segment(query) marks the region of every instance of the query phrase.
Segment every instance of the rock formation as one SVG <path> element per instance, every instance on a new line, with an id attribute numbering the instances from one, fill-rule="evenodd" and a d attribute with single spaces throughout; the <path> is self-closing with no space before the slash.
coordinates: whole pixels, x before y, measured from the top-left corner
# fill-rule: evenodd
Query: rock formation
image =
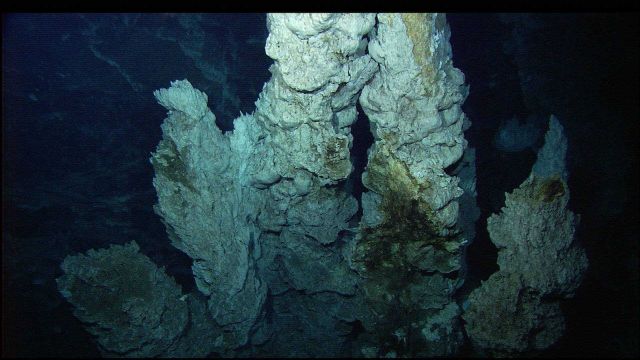
<path id="1" fill-rule="evenodd" d="M 160 199 L 156 211 L 162 216 L 174 244 L 193 258 L 197 286 L 209 299 L 209 308 L 216 321 L 225 328 L 225 347 L 233 349 L 249 343 L 269 353 L 286 355 L 350 354 L 345 336 L 358 322 L 363 328 L 355 354 L 453 354 L 464 339 L 456 320 L 461 312 L 451 298 L 462 279 L 459 275 L 465 237 L 456 223 L 460 206 L 456 200 L 463 192 L 456 177 L 444 171 L 462 157 L 466 144 L 462 134 L 464 115 L 459 108 L 466 95 L 463 74 L 452 66 L 448 27 L 443 15 L 408 15 L 386 14 L 375 14 L 270 14 L 266 53 L 273 59 L 272 76 L 257 100 L 255 113 L 234 120 L 234 131 L 223 135 L 215 126 L 215 117 L 206 107 L 206 96 L 183 81 L 173 83 L 171 88 L 155 92 L 159 103 L 170 111 L 163 127 L 164 137 L 152 159 L 157 174 L 154 183 Z M 369 118 L 376 141 L 371 150 L 363 182 L 370 191 L 362 195 L 363 218 L 359 227 L 354 217 L 359 204 L 341 185 L 352 171 L 349 154 L 352 142 L 350 128 L 357 116 L 355 103 L 362 90 L 360 101 Z M 303 322 L 298 340 L 291 335 L 292 322 Z M 324 318 L 308 313 L 312 307 L 332 315 Z M 297 340 L 306 345 L 316 338 L 317 347 L 293 346 Z"/>
<path id="2" fill-rule="evenodd" d="M 545 349 L 557 341 L 564 331 L 564 319 L 560 307 L 560 299 L 572 297 L 580 283 L 588 264 L 585 252 L 573 239 L 580 218 L 568 209 L 569 191 L 567 183 L 568 175 L 565 164 L 567 142 L 558 119 L 551 115 L 544 145 L 540 150 L 530 176 L 511 194 L 507 193 L 504 207 L 501 213 L 492 215 L 488 220 L 488 228 L 492 242 L 499 248 L 498 263 L 500 270 L 469 295 L 469 306 L 464 315 L 467 333 L 475 347 L 495 356 L 510 356 L 529 353 Z"/>
<path id="3" fill-rule="evenodd" d="M 468 241 L 457 225 L 459 210 L 458 198 L 463 194 L 458 178 L 447 173 L 445 169 L 455 164 L 462 156 L 467 143 L 463 136 L 464 115 L 460 107 L 467 94 L 463 74 L 452 66 L 449 28 L 443 14 L 378 14 L 378 23 L 369 46 L 369 53 L 380 65 L 380 70 L 362 92 L 360 102 L 369 119 L 375 142 L 370 150 L 363 183 L 369 191 L 362 195 L 363 219 L 360 225 L 354 257 L 355 268 L 363 277 L 364 297 L 376 314 L 372 320 L 379 335 L 396 337 L 378 339 L 381 355 L 393 350 L 397 355 L 432 356 L 453 354 L 463 342 L 463 336 L 456 320 L 460 311 L 451 296 L 462 283 L 460 275 L 463 245 Z"/>
<path id="4" fill-rule="evenodd" d="M 148 258 L 139 252 L 139 247 L 134 241 L 126 245 L 111 245 L 108 249 L 90 250 L 86 253 L 67 257 L 61 266 L 65 274 L 57 279 L 59 290 L 70 303 L 74 305 L 74 314 L 85 324 L 88 331 L 96 337 L 101 353 L 107 357 L 128 357 L 183 356 L 187 357 L 204 356 L 213 351 L 216 337 L 220 332 L 209 318 L 203 301 L 196 295 L 183 295 L 179 286 Z"/>
<path id="5" fill-rule="evenodd" d="M 465 280 L 465 247 L 473 239 L 478 210 L 475 204 L 475 155 L 462 134 L 471 125 L 460 108 L 468 92 L 462 73 L 452 65 L 449 28 L 443 14 L 268 14 L 266 52 L 274 61 L 271 78 L 264 86 L 253 113 L 236 117 L 233 131 L 222 133 L 207 105 L 208 97 L 183 79 L 153 94 L 169 114 L 161 126 L 163 137 L 150 159 L 155 171 L 153 183 L 159 199 L 154 211 L 161 217 L 173 245 L 191 257 L 197 292 L 183 296 L 178 286 L 131 245 L 68 258 L 63 265 L 66 274 L 59 282 L 61 291 L 76 307 L 76 314 L 96 335 L 105 355 L 144 356 L 202 356 L 213 353 L 225 356 L 444 356 L 457 354 L 464 342 L 461 313 L 453 295 Z M 572 294 L 587 263 L 581 250 L 571 245 L 577 218 L 565 208 L 569 197 L 563 160 L 566 143 L 558 124 L 553 122 L 532 177 L 508 198 L 503 214 L 489 220 L 489 232 L 501 251 L 499 261 L 502 270 L 471 295 L 466 330 L 479 348 L 503 350 L 503 345 L 491 343 L 497 336 L 518 352 L 529 347 L 485 327 L 491 324 L 517 335 L 550 323 L 548 331 L 537 332 L 536 347 L 546 347 L 561 334 L 559 308 L 547 298 Z M 367 116 L 374 139 L 362 179 L 365 190 L 359 203 L 346 184 L 354 168 L 349 157 L 353 142 L 350 126 L 357 120 L 357 100 Z M 501 305 L 512 318 L 491 317 L 493 301 Z M 110 307 L 96 306 L 105 295 Z M 139 281 L 124 281 L 142 273 Z M 197 351 L 187 345 L 200 341 Z M 518 295 L 526 300 L 521 308 Z M 505 328 L 500 321 L 512 321 Z"/>

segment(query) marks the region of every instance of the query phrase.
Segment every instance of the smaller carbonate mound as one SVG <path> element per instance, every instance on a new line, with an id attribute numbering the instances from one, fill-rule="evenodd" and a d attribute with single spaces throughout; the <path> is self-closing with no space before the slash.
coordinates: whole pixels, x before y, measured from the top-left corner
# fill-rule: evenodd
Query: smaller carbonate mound
<path id="1" fill-rule="evenodd" d="M 558 302 L 544 302 L 537 291 L 526 286 L 520 274 L 500 271 L 492 276 L 470 295 L 468 308 L 464 316 L 467 332 L 471 339 L 473 345 L 487 351 L 490 356 L 505 356 L 524 355 L 528 352 L 545 349 L 551 345 L 561 336 L 565 329 L 564 318 Z"/>
<path id="2" fill-rule="evenodd" d="M 139 252 L 139 248 L 135 241 L 125 245 L 111 245 L 108 249 L 90 250 L 85 254 L 67 256 L 61 266 L 65 274 L 57 280 L 59 290 L 68 301 L 75 306 L 74 315 L 82 321 L 90 333 L 96 336 L 100 351 L 104 356 L 133 357 L 146 357 L 161 356 L 183 333 L 188 322 L 189 312 L 187 304 L 183 299 L 179 285 L 154 264 L 150 259 Z"/>
<path id="3" fill-rule="evenodd" d="M 568 209 L 569 193 L 565 162 L 567 143 L 562 127 L 555 116 L 551 116 L 548 132 L 545 137 L 545 144 L 538 154 L 538 158 L 529 177 L 510 194 L 506 194 L 505 205 L 500 214 L 494 214 L 488 220 L 488 229 L 492 242 L 499 248 L 498 259 L 499 271 L 471 293 L 468 300 L 469 306 L 464 315 L 467 333 L 476 349 L 498 356 L 508 356 L 521 355 L 546 349 L 558 340 L 564 332 L 564 319 L 559 306 L 559 299 L 572 297 L 580 284 L 588 263 L 584 249 L 573 241 L 580 218 Z"/>

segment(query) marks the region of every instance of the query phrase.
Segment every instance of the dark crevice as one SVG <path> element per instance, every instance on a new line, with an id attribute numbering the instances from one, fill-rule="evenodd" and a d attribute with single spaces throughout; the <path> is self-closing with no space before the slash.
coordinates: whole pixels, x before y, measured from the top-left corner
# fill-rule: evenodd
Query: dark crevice
<path id="1" fill-rule="evenodd" d="M 351 149 L 351 161 L 354 168 L 346 182 L 349 184 L 350 192 L 357 200 L 361 205 L 361 198 L 365 188 L 362 182 L 362 175 L 367 165 L 368 159 L 367 154 L 368 150 L 374 142 L 374 137 L 370 130 L 370 123 L 359 103 L 356 104 L 357 114 L 357 120 L 351 127 L 351 132 L 353 136 L 353 145 Z M 362 216 L 362 206 L 360 205 L 357 212 L 354 216 L 358 223 Z"/>
<path id="2" fill-rule="evenodd" d="M 340 248 L 344 246 L 345 244 L 349 243 L 350 239 L 354 239 L 354 234 L 352 231 L 348 230 L 343 230 L 339 231 L 337 240 L 332 244 L 327 244 L 329 245 L 324 247 L 326 247 L 331 246 L 332 248 L 335 244 L 335 247 Z"/>
<path id="3" fill-rule="evenodd" d="M 352 327 L 351 331 L 347 334 L 346 333 L 346 338 L 350 340 L 356 340 L 360 334 L 367 332 L 361 321 L 356 319 L 357 320 L 351 321 L 347 321 L 346 323 L 350 325 Z"/>
<path id="4" fill-rule="evenodd" d="M 451 176 L 455 176 L 457 171 L 458 171 L 459 165 L 463 162 L 464 156 L 461 156 L 458 160 L 453 163 L 445 168 L 444 171 L 447 175 Z"/>
<path id="5" fill-rule="evenodd" d="M 376 14 L 374 21 L 374 25 L 370 31 L 365 36 L 365 37 L 369 43 L 376 37 L 373 35 L 377 33 L 379 21 L 378 22 L 378 17 Z M 368 55 L 368 48 L 367 46 L 366 52 Z"/>
<path id="6" fill-rule="evenodd" d="M 224 134 L 235 129 L 234 128 L 233 120 L 229 121 L 228 119 L 223 119 L 222 116 L 218 116 L 215 121 L 216 125 L 222 132 Z"/>
<path id="7" fill-rule="evenodd" d="M 497 262 L 498 250 L 490 239 L 487 227 L 487 220 L 493 213 L 499 213 L 505 198 L 504 193 L 517 187 L 527 177 L 536 154 L 529 150 L 514 154 L 497 151 L 492 145 L 493 137 L 499 127 L 499 121 L 481 121 L 485 119 L 507 119 L 527 112 L 520 86 L 518 69 L 511 59 L 502 52 L 501 42 L 495 39 L 503 39 L 508 35 L 508 31 L 495 15 L 484 17 L 468 14 L 448 14 L 447 19 L 451 27 L 458 30 L 452 32 L 451 41 L 454 65 L 464 72 L 467 83 L 472 84 L 472 88 L 462 108 L 474 125 L 465 132 L 465 137 L 476 150 L 476 158 L 477 204 L 481 211 L 480 218 L 475 222 L 476 237 L 466 250 L 467 278 L 458 293 L 462 299 L 499 269 Z M 449 175 L 455 172 L 456 163 L 444 170 Z M 465 31 L 473 28 L 484 28 L 483 32 Z M 490 73 L 485 69 L 496 69 Z M 500 64 L 499 68 L 490 64 Z"/>

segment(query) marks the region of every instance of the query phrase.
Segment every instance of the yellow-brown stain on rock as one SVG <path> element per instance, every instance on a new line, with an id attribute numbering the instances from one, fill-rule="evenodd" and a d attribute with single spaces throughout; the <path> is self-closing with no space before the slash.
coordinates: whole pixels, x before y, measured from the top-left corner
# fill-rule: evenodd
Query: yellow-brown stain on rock
<path id="1" fill-rule="evenodd" d="M 542 182 L 537 185 L 535 198 L 539 201 L 550 202 L 564 195 L 565 192 L 563 182 L 558 176 L 543 180 Z"/>
<path id="2" fill-rule="evenodd" d="M 324 160 L 325 166 L 331 176 L 335 178 L 347 176 L 351 169 L 348 153 L 348 139 L 341 137 L 335 137 L 328 140 L 325 145 L 324 154 Z"/>
<path id="3" fill-rule="evenodd" d="M 157 150 L 150 159 L 156 173 L 163 175 L 173 182 L 181 183 L 182 184 L 193 192 L 199 193 L 188 177 L 186 167 L 181 155 L 176 146 L 175 142 L 168 138 L 160 141 Z"/>
<path id="4" fill-rule="evenodd" d="M 420 68 L 426 94 L 428 96 L 432 96 L 432 90 L 437 79 L 437 70 L 432 62 L 433 54 L 431 50 L 431 44 L 433 40 L 433 30 L 442 28 L 447 24 L 444 15 L 440 14 L 435 15 L 424 13 L 404 13 L 400 15 L 406 27 L 407 34 L 413 45 L 413 55 L 415 61 Z"/>
<path id="5" fill-rule="evenodd" d="M 413 281 L 413 275 L 418 272 L 414 259 L 416 259 L 416 251 L 427 246 L 432 246 L 440 251 L 446 251 L 455 256 L 458 247 L 450 244 L 456 242 L 456 236 L 440 236 L 441 228 L 432 209 L 419 195 L 430 185 L 419 182 L 410 174 L 406 164 L 396 158 L 386 147 L 384 143 L 379 143 L 371 157 L 363 181 L 366 186 L 383 197 L 378 209 L 383 219 L 380 224 L 372 227 L 362 226 L 361 237 L 358 244 L 357 257 L 369 274 L 372 289 L 379 289 L 373 293 L 379 293 L 382 288 L 394 293 L 404 288 Z"/>

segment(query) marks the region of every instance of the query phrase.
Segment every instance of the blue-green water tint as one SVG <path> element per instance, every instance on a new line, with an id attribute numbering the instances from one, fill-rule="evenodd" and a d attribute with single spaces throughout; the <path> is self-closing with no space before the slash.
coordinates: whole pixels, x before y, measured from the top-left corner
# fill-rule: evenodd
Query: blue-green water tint
<path id="1" fill-rule="evenodd" d="M 190 268 L 191 259 L 171 246 L 159 217 L 152 210 L 156 197 L 151 182 L 154 173 L 148 159 L 161 137 L 160 125 L 166 112 L 153 101 L 152 90 L 168 86 L 171 80 L 186 79 L 206 93 L 221 130 L 231 130 L 234 117 L 253 111 L 256 97 L 269 77 L 270 59 L 263 53 L 267 32 L 264 14 L 4 14 L 3 23 L 3 356 L 99 356 L 98 350 L 57 290 L 54 279 L 62 274 L 59 265 L 66 255 L 136 240 L 144 253 L 178 280 L 186 292 L 195 288 Z M 464 71 L 471 92 L 462 108 L 474 125 L 464 135 L 477 150 L 478 202 L 483 214 L 477 224 L 477 237 L 468 252 L 470 280 L 460 292 L 461 297 L 497 269 L 496 252 L 486 233 L 486 218 L 502 207 L 505 193 L 522 183 L 536 158 L 534 148 L 517 153 L 500 152 L 491 142 L 504 118 L 557 115 L 563 122 L 569 141 L 571 209 L 583 216 L 578 235 L 589 256 L 590 269 L 574 300 L 566 301 L 567 333 L 545 356 L 638 356 L 638 189 L 640 164 L 636 150 L 638 135 L 638 18 L 633 14 L 585 14 L 531 15 L 541 26 L 531 33 L 513 33 L 516 23 L 501 20 L 496 14 L 449 14 L 454 65 Z M 362 173 L 371 139 L 363 113 L 354 126 L 354 166 Z M 353 179 L 351 190 L 357 197 L 363 189 L 358 179 Z M 518 53 L 508 49 L 518 39 Z"/>

